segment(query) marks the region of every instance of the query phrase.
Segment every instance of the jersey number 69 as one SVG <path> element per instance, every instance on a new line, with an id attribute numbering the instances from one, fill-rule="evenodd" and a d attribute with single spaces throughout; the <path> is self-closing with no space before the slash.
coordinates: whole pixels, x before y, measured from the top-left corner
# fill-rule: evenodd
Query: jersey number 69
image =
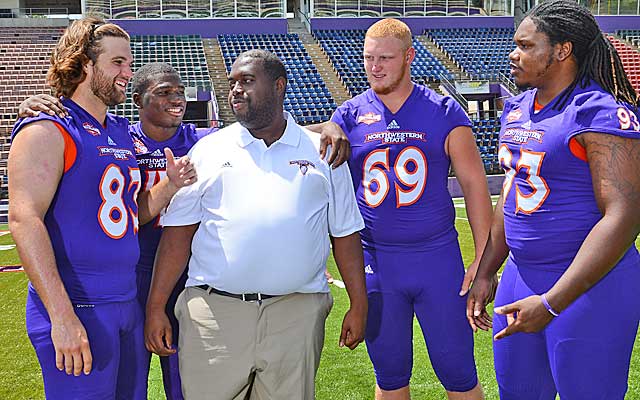
<path id="1" fill-rule="evenodd" d="M 393 166 L 396 177 L 401 184 L 394 183 L 396 194 L 396 207 L 408 206 L 413 204 L 420 199 L 425 189 L 427 177 L 427 161 L 423 152 L 418 147 L 410 146 L 403 149 L 398 155 Z M 376 149 L 368 154 L 363 163 L 363 177 L 364 197 L 367 204 L 371 207 L 377 207 L 385 200 L 390 188 L 390 184 L 386 171 L 390 171 L 389 154 L 389 149 Z M 374 182 L 376 187 L 372 189 Z"/>

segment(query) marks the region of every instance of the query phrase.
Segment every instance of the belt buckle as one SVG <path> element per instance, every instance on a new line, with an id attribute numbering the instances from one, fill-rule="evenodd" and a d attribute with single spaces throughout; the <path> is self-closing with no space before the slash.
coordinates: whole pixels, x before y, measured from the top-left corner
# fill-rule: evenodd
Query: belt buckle
<path id="1" fill-rule="evenodd" d="M 242 301 L 248 302 L 252 302 L 257 301 L 255 302 L 261 303 L 263 300 L 262 294 L 260 293 L 250 294 L 256 296 L 256 299 L 249 299 L 247 298 L 247 294 L 243 293 L 241 296 Z"/>

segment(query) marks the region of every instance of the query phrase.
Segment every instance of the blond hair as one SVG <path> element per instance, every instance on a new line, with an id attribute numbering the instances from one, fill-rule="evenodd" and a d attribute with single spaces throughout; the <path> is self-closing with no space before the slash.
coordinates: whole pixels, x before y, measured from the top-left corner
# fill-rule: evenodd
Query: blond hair
<path id="1" fill-rule="evenodd" d="M 87 17 L 76 21 L 69 26 L 58 42 L 50 57 L 50 65 L 47 75 L 47 81 L 52 88 L 56 96 L 71 97 L 79 84 L 85 80 L 86 74 L 83 69 L 84 65 L 91 61 L 95 62 L 102 51 L 100 43 L 101 39 L 108 36 L 125 38 L 129 42 L 129 35 L 120 27 L 96 17 Z"/>
<path id="2" fill-rule="evenodd" d="M 402 41 L 404 49 L 405 50 L 409 49 L 412 45 L 412 34 L 410 28 L 403 22 L 399 20 L 391 18 L 388 18 L 377 21 L 367 30 L 365 38 L 376 38 L 393 37 Z"/>

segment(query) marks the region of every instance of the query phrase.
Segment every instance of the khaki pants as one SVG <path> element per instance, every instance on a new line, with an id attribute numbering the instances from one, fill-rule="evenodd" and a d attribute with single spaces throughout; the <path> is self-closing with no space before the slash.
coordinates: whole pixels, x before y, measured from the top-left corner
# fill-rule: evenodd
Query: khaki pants
<path id="1" fill-rule="evenodd" d="M 175 309 L 180 328 L 179 343 L 179 363 L 183 394 L 187 400 L 211 399 L 220 400 L 269 400 L 274 399 L 293 400 L 310 400 L 315 398 L 315 378 L 324 341 L 325 320 L 333 304 L 333 299 L 329 293 L 302 294 L 296 293 L 264 300 L 261 304 L 257 302 L 244 302 L 240 300 L 207 292 L 196 287 L 187 287 L 179 297 Z"/>

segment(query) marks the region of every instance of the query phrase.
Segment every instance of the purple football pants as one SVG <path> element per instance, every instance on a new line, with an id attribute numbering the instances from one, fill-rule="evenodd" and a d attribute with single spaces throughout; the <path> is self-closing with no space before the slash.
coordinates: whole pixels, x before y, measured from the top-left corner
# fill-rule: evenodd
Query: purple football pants
<path id="1" fill-rule="evenodd" d="M 637 290 L 640 279 L 640 265 L 627 263 L 616 267 L 595 285 L 580 297 L 538 333 L 518 333 L 494 342 L 494 353 L 496 374 L 501 400 L 554 400 L 558 392 L 562 400 L 623 400 L 627 389 L 630 360 L 640 317 L 640 297 Z M 496 296 L 495 305 L 501 306 L 532 295 L 545 293 L 560 277 L 562 273 L 516 266 L 510 258 L 505 267 Z M 494 334 L 506 327 L 506 317 L 494 314 L 493 324 Z"/>
<path id="2" fill-rule="evenodd" d="M 477 375 L 474 358 L 474 345 L 472 331 L 466 319 L 466 297 L 459 296 L 464 274 L 464 268 L 458 243 L 453 241 L 434 250 L 408 253 L 393 252 L 365 249 L 365 269 L 369 306 L 365 339 L 370 358 L 373 364 L 378 385 L 384 390 L 394 390 L 407 386 L 410 380 L 413 360 L 413 318 L 415 314 L 421 326 L 432 366 L 441 383 L 447 391 L 466 392 L 477 386 Z"/>
<path id="3" fill-rule="evenodd" d="M 139 305 L 135 299 L 128 302 L 119 302 L 99 304 L 73 304 L 76 313 L 87 332 L 93 360 L 93 367 L 89 375 L 73 376 L 57 369 L 55 351 L 51 338 L 51 323 L 46 309 L 34 290 L 30 288 L 27 299 L 26 312 L 27 331 L 41 366 L 46 398 L 50 400 L 113 400 L 143 400 L 147 398 L 148 362 L 145 367 L 146 353 L 143 336 L 144 318 Z"/>
<path id="4" fill-rule="evenodd" d="M 178 356 L 177 352 L 172 355 L 160 357 L 160 363 L 162 371 L 164 389 L 167 400 L 183 400 L 179 370 Z M 178 323 L 174 313 L 175 304 L 178 296 L 184 287 L 187 277 L 186 270 L 179 280 L 167 303 L 166 312 L 172 327 L 173 346 L 177 351 L 177 345 L 179 336 Z M 152 271 L 136 270 L 137 282 L 137 293 L 138 301 L 144 311 L 145 309 L 151 282 L 152 275 Z M 146 355 L 147 371 L 149 368 L 151 357 L 151 353 L 147 352 Z"/>

